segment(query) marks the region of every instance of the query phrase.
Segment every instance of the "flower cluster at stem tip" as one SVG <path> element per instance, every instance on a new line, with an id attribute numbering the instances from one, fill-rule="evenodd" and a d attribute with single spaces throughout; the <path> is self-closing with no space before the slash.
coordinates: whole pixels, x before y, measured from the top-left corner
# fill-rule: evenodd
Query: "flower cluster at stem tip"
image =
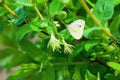
<path id="1" fill-rule="evenodd" d="M 72 53 L 73 49 L 73 46 L 67 43 L 66 43 L 64 39 L 61 40 L 63 41 L 58 40 L 53 33 L 52 35 L 51 33 L 51 37 L 48 44 L 48 47 L 51 47 L 53 52 L 57 51 L 60 52 L 61 52 L 60 49 L 61 49 L 61 45 L 65 46 L 64 47 L 64 53 Z"/>

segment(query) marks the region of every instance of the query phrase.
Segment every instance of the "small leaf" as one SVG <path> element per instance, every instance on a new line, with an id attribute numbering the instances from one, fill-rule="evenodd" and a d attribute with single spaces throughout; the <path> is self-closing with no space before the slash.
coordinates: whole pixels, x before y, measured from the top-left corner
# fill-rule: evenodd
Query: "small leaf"
<path id="1" fill-rule="evenodd" d="M 65 67 L 62 72 L 63 74 L 64 79 L 65 78 L 69 78 L 70 77 L 70 73 L 68 69 Z"/>
<path id="2" fill-rule="evenodd" d="M 85 75 L 85 80 L 97 80 L 97 77 L 91 73 L 89 71 L 88 69 Z"/>
<path id="3" fill-rule="evenodd" d="M 99 27 L 94 27 L 84 30 L 84 34 L 83 34 L 85 38 L 89 38 L 92 34 L 93 31 L 100 30 L 103 28 L 101 27 L 97 26 Z"/>
<path id="4" fill-rule="evenodd" d="M 97 76 L 97 80 L 101 80 L 100 77 L 100 73 L 98 72 Z"/>
<path id="5" fill-rule="evenodd" d="M 28 15 L 28 13 L 26 12 L 22 12 L 19 14 L 19 18 L 16 19 L 14 23 L 14 24 L 18 26 L 18 25 L 22 24 Z"/>
<path id="6" fill-rule="evenodd" d="M 80 72 L 80 70 L 76 68 L 76 69 L 73 75 L 72 79 L 75 80 L 82 80 Z"/>
<path id="7" fill-rule="evenodd" d="M 106 64 L 115 70 L 120 71 L 120 64 L 119 64 L 115 62 L 106 62 L 108 63 Z"/>
<path id="8" fill-rule="evenodd" d="M 88 51 L 94 46 L 100 43 L 100 40 L 90 40 L 86 42 L 84 48 L 85 46 L 85 50 Z"/>

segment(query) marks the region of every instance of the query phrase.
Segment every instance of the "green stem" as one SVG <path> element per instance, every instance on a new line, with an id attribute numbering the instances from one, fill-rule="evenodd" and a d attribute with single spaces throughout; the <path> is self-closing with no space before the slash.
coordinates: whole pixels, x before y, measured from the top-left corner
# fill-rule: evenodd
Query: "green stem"
<path id="1" fill-rule="evenodd" d="M 84 63 L 82 62 L 70 62 L 72 63 L 66 62 L 62 62 L 58 63 L 54 63 L 50 64 L 55 66 L 56 65 L 82 65 Z"/>
<path id="2" fill-rule="evenodd" d="M 58 35 L 57 27 L 56 27 L 50 14 L 49 15 L 49 11 L 46 3 L 45 4 L 45 9 L 49 18 L 54 31 L 54 34 L 57 35 Z"/>
<path id="3" fill-rule="evenodd" d="M 86 11 L 91 17 L 95 23 L 99 26 L 102 24 L 98 21 L 98 20 L 92 13 L 88 7 L 84 0 L 81 0 L 81 2 Z M 101 29 L 111 38 L 115 41 L 117 42 L 118 41 L 116 37 L 115 37 L 108 31 L 104 28 Z"/>
<path id="4" fill-rule="evenodd" d="M 90 0 L 86 0 L 87 3 L 92 7 L 94 7 L 94 5 Z"/>
<path id="5" fill-rule="evenodd" d="M 41 19 L 43 20 L 44 19 L 42 15 L 38 9 L 35 4 L 32 3 L 32 0 L 30 0 L 31 3 L 33 7 L 36 11 L 40 18 Z"/>
<path id="6" fill-rule="evenodd" d="M 18 18 L 19 16 L 6 5 L 4 3 L 3 7 L 10 13 L 14 16 Z"/>

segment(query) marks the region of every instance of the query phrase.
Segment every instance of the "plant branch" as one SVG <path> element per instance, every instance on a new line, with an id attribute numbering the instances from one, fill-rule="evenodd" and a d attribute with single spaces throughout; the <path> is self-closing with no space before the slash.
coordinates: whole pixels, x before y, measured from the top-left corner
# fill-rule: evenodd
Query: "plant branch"
<path id="1" fill-rule="evenodd" d="M 51 22 L 51 24 L 54 30 L 55 35 L 58 35 L 57 27 L 56 27 L 50 14 L 46 3 L 45 4 L 44 6 L 48 16 Z"/>
<path id="2" fill-rule="evenodd" d="M 14 16 L 18 18 L 19 16 L 6 5 L 4 3 L 3 7 L 10 13 Z"/>
<path id="3" fill-rule="evenodd" d="M 95 61 L 91 61 L 91 63 L 97 62 L 98 63 L 105 66 L 105 67 L 110 68 L 106 63 L 101 61 L 97 59 Z"/>
<path id="4" fill-rule="evenodd" d="M 31 3 L 33 7 L 36 11 L 40 18 L 41 19 L 43 20 L 44 19 L 42 15 L 38 9 L 35 4 L 32 3 L 32 0 L 30 0 Z"/>
<path id="5" fill-rule="evenodd" d="M 82 62 L 70 62 L 72 63 L 66 62 L 61 62 L 59 63 L 52 63 L 51 65 L 55 66 L 58 65 L 82 65 L 84 63 Z"/>
<path id="6" fill-rule="evenodd" d="M 99 27 L 101 24 L 98 20 L 92 13 L 88 7 L 84 0 L 80 0 L 87 13 L 89 14 L 95 23 L 96 23 Z M 116 37 L 115 37 L 108 31 L 104 28 L 101 29 L 111 38 L 115 41 L 117 42 L 118 41 Z"/>
<path id="7" fill-rule="evenodd" d="M 81 65 L 85 63 L 83 62 L 58 62 L 60 63 L 55 63 L 47 64 L 52 66 L 61 65 L 67 65 L 65 66 L 70 65 Z M 91 63 L 89 64 L 97 62 L 98 63 L 105 66 L 105 67 L 109 68 L 109 66 L 105 63 L 97 59 L 93 61 L 89 61 L 88 63 Z"/>

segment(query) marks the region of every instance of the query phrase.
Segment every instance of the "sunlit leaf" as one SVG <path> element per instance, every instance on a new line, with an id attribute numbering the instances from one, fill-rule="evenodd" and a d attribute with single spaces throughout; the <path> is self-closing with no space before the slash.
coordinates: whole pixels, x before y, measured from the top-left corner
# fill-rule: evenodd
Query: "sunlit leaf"
<path id="1" fill-rule="evenodd" d="M 97 78 L 94 74 L 90 73 L 90 71 L 88 69 L 85 75 L 85 80 L 97 80 Z"/>
<path id="2" fill-rule="evenodd" d="M 120 71 L 120 64 L 119 64 L 115 62 L 106 62 L 108 63 L 106 64 L 115 70 Z"/>

